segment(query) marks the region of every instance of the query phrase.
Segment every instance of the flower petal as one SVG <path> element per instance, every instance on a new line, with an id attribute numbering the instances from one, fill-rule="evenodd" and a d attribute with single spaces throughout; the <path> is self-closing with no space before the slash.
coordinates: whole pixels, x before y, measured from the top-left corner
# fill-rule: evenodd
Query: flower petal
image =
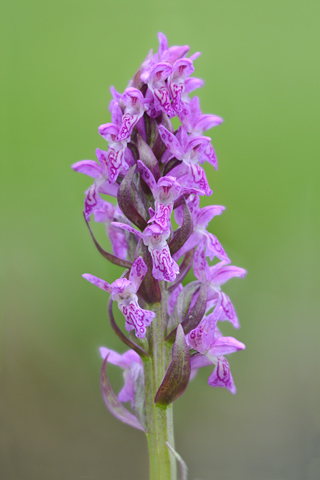
<path id="1" fill-rule="evenodd" d="M 118 134 L 120 129 L 118 125 L 111 123 L 107 123 L 99 126 L 98 131 L 99 133 L 105 140 L 114 142 Z"/>
<path id="2" fill-rule="evenodd" d="M 195 124 L 194 129 L 202 132 L 219 125 L 223 122 L 222 118 L 218 116 L 210 114 L 204 114 L 200 115 Z"/>
<path id="3" fill-rule="evenodd" d="M 194 254 L 194 250 L 193 249 L 186 253 L 186 254 L 182 262 L 179 266 L 180 271 L 176 278 L 175 283 L 174 283 L 169 287 L 168 291 L 173 291 L 177 284 L 181 282 L 185 277 L 189 271 L 191 267 L 193 259 Z"/>
<path id="4" fill-rule="evenodd" d="M 123 372 L 124 384 L 118 395 L 118 400 L 123 403 L 128 402 L 130 402 L 133 409 L 134 397 L 134 389 L 132 380 L 132 376 L 130 370 L 126 370 Z"/>
<path id="5" fill-rule="evenodd" d="M 119 142 L 125 139 L 128 139 L 130 136 L 134 127 L 137 123 L 141 117 L 138 115 L 131 115 L 127 113 L 122 116 L 122 121 L 120 131 L 118 137 L 117 135 L 117 139 Z"/>
<path id="6" fill-rule="evenodd" d="M 161 138 L 163 142 L 170 151 L 174 154 L 177 159 L 181 160 L 183 155 L 183 151 L 180 144 L 175 135 L 166 129 L 163 125 L 159 125 L 159 131 Z"/>
<path id="7" fill-rule="evenodd" d="M 120 402 L 114 393 L 110 384 L 106 371 L 106 364 L 108 360 L 107 356 L 103 362 L 101 373 L 101 385 L 103 397 L 105 403 L 110 412 L 118 419 L 123 422 L 131 426 L 140 430 L 145 431 L 141 425 L 135 416 L 126 409 Z"/>
<path id="8" fill-rule="evenodd" d="M 133 363 L 137 363 L 143 365 L 140 356 L 133 350 L 127 350 L 124 354 L 120 354 L 112 350 L 105 347 L 100 347 L 99 350 L 101 357 L 104 360 L 108 355 L 108 363 L 118 366 L 123 369 L 129 368 Z"/>
<path id="9" fill-rule="evenodd" d="M 122 368 L 127 368 L 127 363 L 123 362 L 122 355 L 112 350 L 105 347 L 100 347 L 99 350 L 101 357 L 104 360 L 108 355 L 108 362 L 114 365 L 118 366 Z"/>
<path id="10" fill-rule="evenodd" d="M 172 101 L 172 107 L 178 115 L 183 109 L 183 105 L 181 99 L 185 86 L 184 87 L 186 77 L 190 76 L 194 72 L 193 61 L 187 58 L 182 58 L 175 62 L 172 69 L 172 73 L 169 78 L 168 81 L 169 88 Z"/>
<path id="11" fill-rule="evenodd" d="M 164 204 L 156 201 L 156 210 L 157 211 L 153 212 L 152 216 L 148 222 L 148 223 L 152 222 L 156 222 L 159 226 L 160 225 L 163 230 L 168 230 L 170 227 L 170 221 L 171 215 L 173 208 L 173 201 L 172 204 Z M 149 213 L 153 209 L 149 208 Z"/>
<path id="12" fill-rule="evenodd" d="M 175 280 L 176 276 L 179 272 L 179 267 L 177 263 L 173 259 L 171 256 L 170 251 L 168 244 L 164 244 L 163 248 L 149 248 L 152 258 L 153 262 L 153 266 L 152 273 L 155 279 L 160 280 L 164 280 L 170 282 Z"/>
<path id="13" fill-rule="evenodd" d="M 128 246 L 124 232 L 118 228 L 112 225 L 108 226 L 110 227 L 106 227 L 107 234 L 110 240 L 114 254 L 118 258 L 126 260 L 128 251 Z"/>
<path id="14" fill-rule="evenodd" d="M 210 356 L 211 355 L 217 357 L 225 355 L 236 352 L 237 351 L 245 349 L 245 345 L 241 342 L 232 337 L 222 337 L 224 336 L 217 338 L 214 342 L 213 346 L 209 349 L 208 355 Z"/>
<path id="15" fill-rule="evenodd" d="M 196 89 L 200 88 L 204 85 L 204 81 L 201 79 L 195 77 L 191 77 L 191 78 L 186 79 L 185 84 L 185 91 L 186 93 L 190 93 Z"/>
<path id="16" fill-rule="evenodd" d="M 216 367 L 213 372 L 210 376 L 208 380 L 208 384 L 213 387 L 224 387 L 231 391 L 234 395 L 236 392 L 236 387 L 235 387 L 228 362 L 224 357 L 218 358 Z"/>
<path id="17" fill-rule="evenodd" d="M 187 182 L 186 186 L 190 186 L 195 187 L 205 192 L 206 195 L 209 196 L 213 193 L 209 185 L 206 177 L 205 172 L 201 166 L 192 164 L 193 165 L 189 165 L 190 180 Z"/>
<path id="18" fill-rule="evenodd" d="M 209 275 L 209 267 L 206 258 L 205 254 L 205 250 L 206 240 L 204 239 L 200 241 L 200 242 L 197 249 L 196 250 L 194 255 L 193 268 L 194 274 L 196 278 L 200 280 L 202 275 L 202 272 L 205 272 L 207 279 Z"/>
<path id="19" fill-rule="evenodd" d="M 216 257 L 230 264 L 230 260 L 216 236 L 211 233 L 207 232 L 206 237 L 207 240 L 206 245 L 206 255 L 210 258 L 211 262 L 215 256 Z"/>
<path id="20" fill-rule="evenodd" d="M 146 327 L 150 325 L 152 321 L 155 316 L 155 313 L 151 311 L 142 309 L 136 300 L 132 300 L 129 304 L 118 304 L 119 308 L 122 312 L 125 317 L 125 327 L 127 331 L 135 329 L 135 333 L 138 338 L 144 338 L 146 333 Z"/>
<path id="21" fill-rule="evenodd" d="M 99 288 L 111 293 L 112 289 L 110 285 L 105 281 L 97 277 L 90 274 L 84 274 L 81 276 Z"/>
<path id="22" fill-rule="evenodd" d="M 123 114 L 121 122 L 120 130 L 117 137 L 117 141 L 121 142 L 123 140 L 128 139 L 131 135 L 133 129 L 143 115 L 145 110 L 144 103 L 144 98 L 142 94 L 138 89 L 132 87 L 128 87 L 124 92 L 122 96 L 122 101 L 125 106 L 124 116 Z"/>
<path id="23" fill-rule="evenodd" d="M 175 253 L 173 257 L 176 261 L 179 259 L 185 254 L 191 250 L 195 247 L 201 242 L 202 236 L 202 235 L 197 232 L 193 232 L 183 246 Z"/>
<path id="24" fill-rule="evenodd" d="M 167 312 L 170 317 L 173 313 L 175 304 L 180 293 L 183 289 L 183 286 L 180 282 L 177 287 L 173 290 L 169 296 L 168 301 L 167 308 Z"/>
<path id="25" fill-rule="evenodd" d="M 85 193 L 84 210 L 84 214 L 86 219 L 89 220 L 91 215 L 94 213 L 95 209 L 99 208 L 102 204 L 102 200 L 98 192 L 98 190 L 96 184 L 93 184 Z"/>
<path id="26" fill-rule="evenodd" d="M 107 180 L 109 173 L 108 156 L 108 152 L 105 151 L 98 148 L 96 150 L 96 155 L 98 160 L 100 164 L 102 173 Z"/>
<path id="27" fill-rule="evenodd" d="M 148 269 L 142 257 L 140 255 L 134 262 L 131 268 L 130 272 L 129 279 L 133 284 L 135 287 L 135 292 L 137 292 L 140 286 L 142 281 L 146 274 Z"/>
<path id="28" fill-rule="evenodd" d="M 210 268 L 210 272 L 211 282 L 216 285 L 222 285 L 230 279 L 234 277 L 238 277 L 243 278 L 247 272 L 242 268 L 237 267 L 225 264 L 227 263 L 223 261 L 215 265 Z"/>
<path id="29" fill-rule="evenodd" d="M 161 58 L 163 54 L 167 49 L 168 51 L 168 43 L 166 35 L 161 32 L 158 33 L 159 46 L 158 53 L 160 58 Z"/>
<path id="30" fill-rule="evenodd" d="M 149 357 L 149 355 L 141 347 L 137 345 L 123 333 L 124 332 L 120 329 L 115 321 L 112 308 L 113 301 L 111 297 L 110 298 L 108 304 L 108 310 L 110 323 L 113 330 L 122 342 L 130 348 L 131 350 L 127 351 L 123 356 L 123 357 L 133 351 L 141 358 L 145 357 Z M 132 355 L 130 357 L 132 360 Z"/>
<path id="31" fill-rule="evenodd" d="M 184 56 L 188 53 L 190 47 L 186 45 L 184 46 L 173 46 L 164 52 L 162 56 L 162 60 L 167 61 L 165 62 L 173 63 L 178 59 Z"/>
<path id="32" fill-rule="evenodd" d="M 217 215 L 221 215 L 225 208 L 224 206 L 219 206 L 213 205 L 211 206 L 207 206 L 201 209 L 197 217 L 196 223 L 197 227 L 207 228 L 210 221 Z"/>
<path id="33" fill-rule="evenodd" d="M 214 149 L 211 143 L 209 143 L 199 157 L 199 160 L 201 164 L 205 161 L 207 161 L 217 170 L 218 167 L 216 154 Z"/>
<path id="34" fill-rule="evenodd" d="M 191 363 L 191 369 L 193 370 L 197 370 L 198 368 L 205 367 L 211 365 L 212 365 L 212 361 L 207 357 L 204 355 L 199 353 L 199 354 L 194 355 L 192 356 L 190 361 Z"/>
<path id="35" fill-rule="evenodd" d="M 143 234 L 139 231 L 133 227 L 130 226 L 130 225 L 122 223 L 123 222 L 112 222 L 111 224 L 119 228 L 121 228 L 128 231 L 133 234 L 140 238 L 144 237 L 143 236 Z"/>
<path id="36" fill-rule="evenodd" d="M 142 178 L 147 184 L 149 187 L 153 194 L 156 188 L 156 182 L 154 176 L 147 166 L 141 161 L 139 159 L 137 162 L 139 171 Z"/>
<path id="37" fill-rule="evenodd" d="M 73 164 L 71 168 L 77 172 L 82 173 L 96 179 L 100 177 L 102 173 L 101 168 L 95 161 L 89 160 L 83 160 Z"/>
<path id="38" fill-rule="evenodd" d="M 219 318 L 220 322 L 225 320 L 229 321 L 233 324 L 235 328 L 239 328 L 240 326 L 236 312 L 232 303 L 230 299 L 225 293 L 221 292 L 219 292 L 219 303 L 216 305 L 222 307 L 222 313 Z"/>

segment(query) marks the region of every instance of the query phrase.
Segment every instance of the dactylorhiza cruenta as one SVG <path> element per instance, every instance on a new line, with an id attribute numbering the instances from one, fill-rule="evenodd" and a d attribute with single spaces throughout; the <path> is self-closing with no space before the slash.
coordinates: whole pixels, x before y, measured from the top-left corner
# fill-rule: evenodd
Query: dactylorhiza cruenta
<path id="1" fill-rule="evenodd" d="M 221 288 L 229 279 L 246 275 L 244 269 L 230 265 L 230 259 L 215 235 L 207 230 L 210 220 L 223 212 L 224 207 L 215 205 L 200 208 L 200 197 L 212 195 L 202 164 L 206 161 L 217 170 L 217 158 L 210 139 L 203 133 L 223 122 L 219 116 L 202 113 L 198 97 L 188 95 L 203 85 L 203 81 L 191 76 L 194 71 L 194 62 L 200 54 L 196 53 L 188 57 L 189 46 L 173 46 L 169 48 L 165 34 L 159 33 L 159 48 L 157 53 L 150 52 L 122 94 L 111 88 L 112 99 L 110 103 L 111 122 L 99 126 L 99 133 L 106 141 L 106 150 L 96 149 L 97 161 L 84 160 L 72 165 L 73 169 L 92 178 L 94 182 L 85 193 L 84 216 L 96 247 L 106 259 L 124 269 L 120 278 L 111 283 L 90 274 L 83 274 L 84 278 L 109 294 L 109 317 L 113 330 L 128 349 L 123 355 L 104 347 L 99 348 L 102 357 L 101 384 L 104 401 L 111 413 L 121 421 L 146 433 L 149 447 L 151 480 L 176 480 L 178 462 L 182 477 L 186 479 L 186 466 L 174 447 L 172 404 L 185 390 L 189 382 L 201 367 L 211 366 L 208 384 L 212 387 L 224 387 L 234 394 L 236 390 L 226 355 L 246 348 L 243 343 L 220 332 L 217 322 L 230 321 L 235 328 L 239 327 L 238 319 L 231 301 Z M 105 368 L 108 362 L 118 366 L 123 370 L 124 384 L 118 396 L 113 392 Z M 104 223 L 114 253 L 107 252 L 96 240 L 90 225 L 92 215 L 96 222 Z M 124 317 L 122 326 L 117 324 L 113 315 L 113 303 L 117 304 Z M 183 283 L 188 272 L 193 272 L 194 280 L 185 285 Z M 181 123 L 176 131 L 170 120 L 176 116 Z M 108 195 L 116 199 L 113 203 L 107 202 Z M 173 217 L 178 228 L 174 228 L 172 222 Z"/>

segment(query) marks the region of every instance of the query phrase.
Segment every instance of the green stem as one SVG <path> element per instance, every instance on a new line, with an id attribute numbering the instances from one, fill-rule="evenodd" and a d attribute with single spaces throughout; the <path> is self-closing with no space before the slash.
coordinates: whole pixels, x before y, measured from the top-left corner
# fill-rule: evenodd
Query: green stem
<path id="1" fill-rule="evenodd" d="M 154 399 L 157 391 L 162 381 L 171 359 L 171 349 L 166 346 L 165 342 L 167 318 L 167 304 L 168 296 L 163 284 L 164 282 L 160 284 L 162 297 L 161 302 L 153 306 L 153 310 L 156 314 L 148 333 L 149 349 L 150 358 L 144 361 L 145 389 L 145 398 L 147 421 L 147 437 L 149 450 L 150 466 L 150 480 L 176 480 L 176 463 L 166 444 L 167 441 L 174 449 L 173 414 L 172 404 L 166 407 L 154 404 Z"/>

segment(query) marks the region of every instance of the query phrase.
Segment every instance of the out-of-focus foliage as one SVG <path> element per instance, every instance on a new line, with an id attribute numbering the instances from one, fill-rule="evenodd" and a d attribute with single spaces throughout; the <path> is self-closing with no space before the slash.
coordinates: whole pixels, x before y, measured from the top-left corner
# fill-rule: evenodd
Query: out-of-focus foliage
<path id="1" fill-rule="evenodd" d="M 202 370 L 175 405 L 177 448 L 190 467 L 190 478 L 229 480 L 318 480 L 320 469 L 320 418 L 318 289 L 319 285 L 319 139 L 319 3 L 313 0 L 194 2 L 184 0 L 155 2 L 63 1 L 5 1 L 1 17 L 2 70 L 1 181 L 2 217 L 1 240 L 1 419 L 0 442 L 0 476 L 2 480 L 147 479 L 147 447 L 142 434 L 116 422 L 104 407 L 99 388 L 100 359 L 97 346 L 120 348 L 107 320 L 107 296 L 84 281 L 80 275 L 86 271 L 112 282 L 122 270 L 107 263 L 96 251 L 82 218 L 83 191 L 89 186 L 88 179 L 71 171 L 70 164 L 82 159 L 94 159 L 95 149 L 107 146 L 97 133 L 97 126 L 109 121 L 110 84 L 122 92 L 152 44 L 157 49 L 157 31 L 164 31 L 171 45 L 190 44 L 191 52 L 202 51 L 202 56 L 196 60 L 196 74 L 206 82 L 199 94 L 204 113 L 214 113 L 223 117 L 226 123 L 210 131 L 219 161 L 218 173 L 207 169 L 209 183 L 214 191 L 213 202 L 227 206 L 226 212 L 212 222 L 212 227 L 234 264 L 248 269 L 246 280 L 233 280 L 226 289 L 236 307 L 242 326 L 236 337 L 246 343 L 248 349 L 230 360 L 238 395 L 205 385 L 209 371 Z M 121 384 L 120 370 L 109 368 L 116 390 Z M 223 334 L 234 335 L 232 327 L 225 325 Z M 107 248 L 102 228 L 97 235 Z"/>

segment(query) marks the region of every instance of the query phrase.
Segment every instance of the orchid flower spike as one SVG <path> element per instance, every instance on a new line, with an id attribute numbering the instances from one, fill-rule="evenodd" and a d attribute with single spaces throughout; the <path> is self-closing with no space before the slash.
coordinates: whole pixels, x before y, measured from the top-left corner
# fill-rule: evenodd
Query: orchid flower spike
<path id="1" fill-rule="evenodd" d="M 184 462 L 168 440 L 173 437 L 172 423 L 167 407 L 183 393 L 200 367 L 215 365 L 207 383 L 213 387 L 223 387 L 235 394 L 236 390 L 226 355 L 245 349 L 244 344 L 231 336 L 224 336 L 220 330 L 220 323 L 227 321 L 239 329 L 239 320 L 231 300 L 223 291 L 224 284 L 234 277 L 243 278 L 246 273 L 244 269 L 231 265 L 231 260 L 216 235 L 214 217 L 222 214 L 225 208 L 220 205 L 200 205 L 200 199 L 212 196 L 210 169 L 213 174 L 218 165 L 216 153 L 206 131 L 221 124 L 222 117 L 201 112 L 199 97 L 190 94 L 204 85 L 204 81 L 193 76 L 199 52 L 189 55 L 189 45 L 169 46 L 165 34 L 158 33 L 159 46 L 157 51 L 150 50 L 122 93 L 111 87 L 110 114 L 98 128 L 99 135 L 108 143 L 104 150 L 96 149 L 97 160 L 83 160 L 73 164 L 72 169 L 93 179 L 85 192 L 84 215 L 90 234 L 100 254 L 116 266 L 126 269 L 111 283 L 90 274 L 83 274 L 84 278 L 110 295 L 108 311 L 112 329 L 129 350 L 122 354 L 104 347 L 99 348 L 102 359 L 101 385 L 104 402 L 112 414 L 124 423 L 147 433 L 157 431 L 157 436 L 149 435 L 150 456 L 157 455 L 149 464 L 157 469 L 157 478 L 173 480 L 173 457 L 182 465 L 182 479 L 186 479 Z M 118 395 L 113 392 L 107 373 L 110 363 L 123 369 L 124 384 Z M 97 223 L 103 223 L 111 248 L 97 242 L 94 232 Z M 126 329 L 121 328 L 113 316 L 113 302 L 117 302 Z M 123 403 L 129 403 L 128 410 Z"/>

